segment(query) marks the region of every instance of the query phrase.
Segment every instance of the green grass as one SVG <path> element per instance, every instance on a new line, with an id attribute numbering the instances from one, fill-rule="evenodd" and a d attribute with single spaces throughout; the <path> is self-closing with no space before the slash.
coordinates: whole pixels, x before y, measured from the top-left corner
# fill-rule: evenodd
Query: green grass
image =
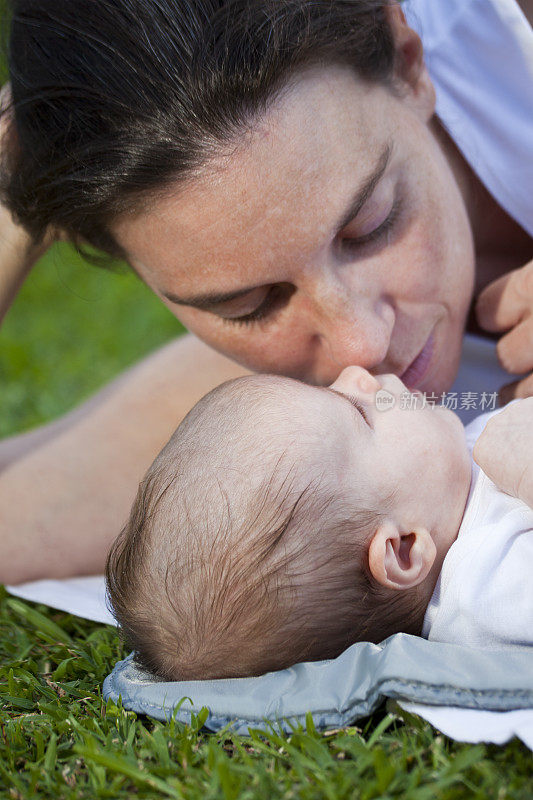
<path id="1" fill-rule="evenodd" d="M 30 274 L 0 331 L 0 437 L 29 428 L 58 416 L 88 396 L 124 368 L 183 330 L 179 323 L 151 292 L 129 271 L 122 274 L 87 265 L 67 244 L 57 244 Z"/>
<path id="2" fill-rule="evenodd" d="M 133 797 L 236 798 L 402 798 L 422 800 L 437 798 L 530 798 L 532 794 L 532 754 L 516 739 L 504 747 L 458 744 L 437 733 L 430 725 L 393 705 L 342 731 L 316 732 L 310 720 L 287 737 L 274 728 L 265 733 L 253 731 L 249 737 L 205 733 L 201 714 L 189 724 L 153 722 L 101 700 L 101 683 L 117 659 L 126 654 L 115 629 L 11 598 L 4 593 L 0 597 L 0 798 L 129 798 Z M 0 332 L 0 431 L 4 436 L 53 418 L 83 399 L 117 372 L 181 330 L 163 306 L 132 276 L 111 275 L 83 264 L 64 246 L 54 249 L 32 273 Z"/>

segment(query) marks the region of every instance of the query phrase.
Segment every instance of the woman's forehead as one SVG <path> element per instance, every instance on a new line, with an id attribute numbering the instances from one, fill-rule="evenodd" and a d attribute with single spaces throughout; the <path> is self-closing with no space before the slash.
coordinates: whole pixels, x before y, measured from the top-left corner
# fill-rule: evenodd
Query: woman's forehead
<path id="1" fill-rule="evenodd" d="M 382 87 L 367 87 L 347 68 L 330 68 L 307 73 L 285 91 L 280 99 L 243 140 L 244 144 L 208 162 L 199 176 L 177 183 L 144 212 L 118 220 L 113 229 L 116 237 L 134 265 L 139 264 L 150 275 L 150 282 L 172 279 L 178 274 L 207 279 L 224 269 L 238 272 L 239 263 L 286 257 L 288 248 L 306 258 L 306 247 L 326 235 L 351 195 L 375 167 L 391 135 L 382 106 L 393 99 Z"/>

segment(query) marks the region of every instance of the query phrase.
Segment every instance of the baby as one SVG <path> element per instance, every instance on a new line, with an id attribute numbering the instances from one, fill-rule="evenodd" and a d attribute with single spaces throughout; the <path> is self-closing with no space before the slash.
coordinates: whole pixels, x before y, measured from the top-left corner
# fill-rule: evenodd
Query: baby
<path id="1" fill-rule="evenodd" d="M 379 642 L 397 631 L 474 645 L 504 646 L 510 642 L 533 644 L 533 604 L 524 596 L 529 584 L 515 580 L 517 564 L 533 563 L 533 536 L 518 536 L 533 529 L 533 511 L 519 501 L 498 491 L 470 457 L 475 439 L 450 409 L 425 405 L 421 396 L 413 397 L 396 375 L 373 376 L 361 367 L 349 367 L 330 388 L 318 388 L 279 376 L 256 376 L 237 379 L 212 390 L 188 414 L 142 481 L 128 522 L 109 555 L 107 570 L 108 595 L 115 615 L 140 664 L 168 680 L 253 676 L 302 661 L 333 658 L 357 640 Z M 519 627 L 508 622 L 520 613 Z M 490 573 L 500 569 L 493 587 Z"/>

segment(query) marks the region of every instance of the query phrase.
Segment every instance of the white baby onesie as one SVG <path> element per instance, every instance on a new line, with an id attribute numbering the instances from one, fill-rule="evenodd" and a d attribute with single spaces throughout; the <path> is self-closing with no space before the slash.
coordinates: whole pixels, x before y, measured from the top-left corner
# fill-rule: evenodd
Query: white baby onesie
<path id="1" fill-rule="evenodd" d="M 520 501 L 499 490 L 472 459 L 472 481 L 465 512 L 456 540 L 447 553 L 436 585 L 425 615 L 422 635 L 430 640 L 448 642 L 492 650 L 518 646 L 533 646 L 533 510 Z M 470 455 L 475 442 L 490 418 L 503 410 L 482 414 L 465 428 Z"/>

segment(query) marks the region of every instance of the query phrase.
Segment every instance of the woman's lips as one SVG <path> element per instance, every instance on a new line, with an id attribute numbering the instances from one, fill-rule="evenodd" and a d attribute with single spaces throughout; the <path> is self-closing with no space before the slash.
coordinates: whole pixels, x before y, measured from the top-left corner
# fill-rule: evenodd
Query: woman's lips
<path id="1" fill-rule="evenodd" d="M 432 358 L 434 347 L 434 334 L 432 333 L 428 339 L 422 350 L 406 370 L 400 377 L 409 390 L 415 388 L 427 372 Z"/>

